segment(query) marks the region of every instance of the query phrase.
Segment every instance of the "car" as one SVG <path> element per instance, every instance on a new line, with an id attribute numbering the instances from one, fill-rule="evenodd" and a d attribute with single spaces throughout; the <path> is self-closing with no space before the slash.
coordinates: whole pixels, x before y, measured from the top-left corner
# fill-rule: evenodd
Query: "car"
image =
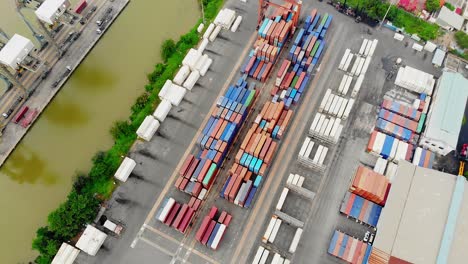
<path id="1" fill-rule="evenodd" d="M 375 235 L 376 234 L 372 233 L 369 238 L 369 239 L 368 243 L 372 245 L 375 237 Z"/>
<path id="2" fill-rule="evenodd" d="M 364 242 L 368 242 L 369 240 L 370 235 L 371 235 L 370 231 L 367 231 L 364 236 L 363 240 Z"/>

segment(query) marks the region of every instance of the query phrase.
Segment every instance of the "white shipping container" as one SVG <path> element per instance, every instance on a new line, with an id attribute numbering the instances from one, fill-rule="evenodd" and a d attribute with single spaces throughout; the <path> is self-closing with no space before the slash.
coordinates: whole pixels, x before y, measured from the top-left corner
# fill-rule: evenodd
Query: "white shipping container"
<path id="1" fill-rule="evenodd" d="M 216 26 L 212 23 L 210 23 L 210 24 L 205 32 L 203 36 L 204 39 L 208 39 L 211 34 L 213 31 L 215 27 Z"/>
<path id="2" fill-rule="evenodd" d="M 344 86 L 343 93 L 342 93 L 343 95 L 347 95 L 348 91 L 352 81 L 353 77 L 349 75 L 347 75 L 347 77 L 346 82 Z"/>
<path id="3" fill-rule="evenodd" d="M 353 64 L 351 71 L 350 70 L 351 75 L 355 75 L 357 68 L 359 64 L 361 58 L 358 56 L 357 56 Z"/>
<path id="4" fill-rule="evenodd" d="M 175 76 L 173 80 L 174 83 L 178 85 L 182 85 L 185 80 L 189 75 L 190 73 L 190 69 L 187 65 L 183 65 Z"/>
<path id="5" fill-rule="evenodd" d="M 201 22 L 197 28 L 197 32 L 200 33 L 201 33 L 205 25 L 202 23 Z"/>
<path id="6" fill-rule="evenodd" d="M 282 211 L 281 210 L 286 198 L 289 191 L 289 189 L 287 188 L 283 188 L 283 190 L 278 201 L 276 206 L 276 210 Z"/>
<path id="7" fill-rule="evenodd" d="M 332 129 L 330 133 L 330 137 L 335 138 L 336 136 L 336 134 L 340 125 L 341 121 L 341 119 L 340 118 L 336 118 L 334 123 Z"/>
<path id="8" fill-rule="evenodd" d="M 315 143 L 312 141 L 310 141 L 308 145 L 304 156 L 308 159 Z"/>
<path id="9" fill-rule="evenodd" d="M 268 242 L 273 243 L 276 237 L 280 227 L 282 223 L 282 220 L 278 218 L 277 218 L 273 229 L 271 234 L 268 240 Z"/>
<path id="10" fill-rule="evenodd" d="M 277 218 L 277 216 L 275 215 L 273 215 L 265 232 L 263 237 L 262 238 L 262 242 L 267 243 L 268 240 L 271 235 L 272 232 L 276 222 Z"/>
<path id="11" fill-rule="evenodd" d="M 355 98 L 359 91 L 362 85 L 364 79 L 364 75 L 362 73 L 358 78 L 353 88 L 353 90 L 351 96 L 351 97 Z"/>
<path id="12" fill-rule="evenodd" d="M 265 264 L 268 258 L 269 254 L 269 250 L 265 249 L 260 260 L 259 264 Z"/>
<path id="13" fill-rule="evenodd" d="M 333 98 L 333 100 L 329 109 L 328 108 L 328 112 L 327 110 L 325 111 L 330 114 L 334 111 L 333 110 L 336 106 L 338 102 L 339 98 L 339 96 L 334 95 Z"/>
<path id="14" fill-rule="evenodd" d="M 327 113 L 329 112 L 333 102 L 334 101 L 336 96 L 334 94 L 330 94 L 330 95 L 327 102 L 325 106 L 324 112 Z"/>
<path id="15" fill-rule="evenodd" d="M 395 156 L 395 162 L 397 162 L 397 163 L 401 160 L 405 160 L 406 158 L 407 151 L 409 146 L 406 142 L 401 141 L 400 140 L 397 148 L 397 152 Z"/>
<path id="16" fill-rule="evenodd" d="M 297 228 L 293 239 L 290 245 L 289 250 L 290 253 L 294 253 L 296 251 L 297 247 L 302 235 L 303 231 L 303 229 L 299 228 Z"/>
<path id="17" fill-rule="evenodd" d="M 132 172 L 136 165 L 136 163 L 133 159 L 126 157 L 125 157 L 118 169 L 113 176 L 117 179 L 123 182 L 127 182 L 126 181 Z"/>
<path id="18" fill-rule="evenodd" d="M 366 48 L 364 54 L 366 56 L 368 56 L 370 52 L 371 48 L 373 42 L 372 41 L 368 41 L 368 44 L 367 42 Z"/>
<path id="19" fill-rule="evenodd" d="M 293 178 L 292 185 L 297 185 L 299 181 L 299 177 L 300 178 L 298 174 L 294 174 Z"/>
<path id="20" fill-rule="evenodd" d="M 329 121 L 324 133 L 324 136 L 328 136 L 326 137 L 330 136 L 331 131 L 333 126 L 335 122 L 335 118 L 331 117 Z"/>
<path id="21" fill-rule="evenodd" d="M 327 89 L 325 94 L 323 98 L 319 107 L 319 112 L 322 112 L 326 104 L 331 93 L 331 89 Z"/>
<path id="22" fill-rule="evenodd" d="M 165 99 L 169 101 L 170 101 L 173 106 L 178 106 L 184 97 L 186 93 L 187 90 L 184 88 L 175 84 L 172 84 L 171 88 L 168 91 L 166 95 L 162 98 L 159 99 Z"/>
<path id="23" fill-rule="evenodd" d="M 337 118 L 342 118 L 343 115 L 346 109 L 348 103 L 348 99 L 343 99 L 343 101 L 337 115 L 339 117 Z"/>
<path id="24" fill-rule="evenodd" d="M 211 58 L 207 58 L 209 59 L 205 62 L 200 71 L 200 75 L 202 76 L 206 76 L 205 75 L 210 67 L 213 61 Z"/>
<path id="25" fill-rule="evenodd" d="M 231 32 L 236 32 L 242 20 L 242 16 L 237 16 L 237 17 L 233 24 L 231 28 Z"/>
<path id="26" fill-rule="evenodd" d="M 285 259 L 283 263 L 284 264 L 290 264 L 290 260 L 286 259 Z"/>
<path id="27" fill-rule="evenodd" d="M 370 64 L 371 60 L 372 57 L 368 56 L 369 57 L 366 57 L 363 67 L 361 71 L 361 75 L 365 75 L 365 74 L 367 71 Z"/>
<path id="28" fill-rule="evenodd" d="M 315 129 L 316 132 L 318 133 L 321 129 L 325 121 L 326 117 L 325 115 L 321 115 L 318 123 L 316 128 Z"/>
<path id="29" fill-rule="evenodd" d="M 158 129 L 160 125 L 159 121 L 155 119 L 152 115 L 148 115 L 144 120 L 140 126 L 135 133 L 139 136 L 138 137 L 143 139 L 146 141 L 150 141 Z"/>
<path id="30" fill-rule="evenodd" d="M 421 101 L 420 99 L 415 99 L 413 102 L 412 107 L 416 109 L 418 109 Z"/>
<path id="31" fill-rule="evenodd" d="M 393 160 L 395 157 L 398 145 L 399 140 L 395 139 L 392 144 L 392 146 L 389 157 L 388 159 L 391 160 Z"/>
<path id="32" fill-rule="evenodd" d="M 383 146 L 386 138 L 386 135 L 382 133 L 378 132 L 377 137 L 376 135 L 376 140 L 375 140 L 373 149 L 376 154 L 380 155 L 380 153 L 382 153 Z"/>
<path id="33" fill-rule="evenodd" d="M 198 62 L 202 55 L 202 53 L 192 48 L 193 49 L 190 49 L 186 56 L 184 58 L 182 62 L 182 65 L 186 65 L 187 66 L 191 69 L 189 70 L 195 70 L 195 68 Z"/>
<path id="34" fill-rule="evenodd" d="M 355 100 L 351 98 L 352 99 L 349 99 L 347 103 L 346 108 L 342 117 L 343 120 L 346 120 L 349 116 L 355 101 Z"/>
<path id="35" fill-rule="evenodd" d="M 226 229 L 226 225 L 222 224 L 221 224 L 217 232 L 211 245 L 211 248 L 215 250 L 217 249 L 222 237 L 223 237 L 224 233 Z"/>
<path id="36" fill-rule="evenodd" d="M 361 46 L 359 51 L 359 55 L 363 55 L 366 48 L 367 44 L 369 40 L 368 39 L 364 39 Z"/>
<path id="37" fill-rule="evenodd" d="M 342 79 L 339 86 L 338 91 L 341 94 L 343 94 L 344 87 L 348 78 L 349 77 L 345 74 Z"/>
<path id="38" fill-rule="evenodd" d="M 208 55 L 204 54 L 204 56 L 203 54 L 199 60 L 198 60 L 196 65 L 195 66 L 195 70 L 199 71 L 199 73 L 201 69 L 206 62 L 209 58 L 208 59 Z"/>
<path id="39" fill-rule="evenodd" d="M 412 47 L 412 49 L 416 50 L 417 51 L 422 51 L 423 50 L 423 46 L 416 43 L 414 43 Z"/>
<path id="40" fill-rule="evenodd" d="M 374 171 L 378 173 L 383 175 L 385 171 L 387 164 L 388 161 L 387 160 L 382 158 L 383 157 L 379 157 L 374 168 Z"/>
<path id="41" fill-rule="evenodd" d="M 285 90 L 283 90 L 280 95 L 280 98 L 283 99 L 285 98 L 287 91 Z"/>
<path id="42" fill-rule="evenodd" d="M 310 138 L 308 137 L 306 137 L 302 146 L 301 147 L 299 154 L 299 156 L 304 156 L 307 148 L 309 144 L 310 140 Z"/>
<path id="43" fill-rule="evenodd" d="M 253 264 L 258 264 L 260 260 L 265 249 L 261 246 L 259 246 L 259 247 L 252 263 Z"/>
<path id="44" fill-rule="evenodd" d="M 360 59 L 355 75 L 358 76 L 360 75 L 365 62 L 365 59 L 364 58 L 360 58 Z"/>
<path id="45" fill-rule="evenodd" d="M 173 198 L 169 198 L 163 209 L 158 217 L 158 220 L 162 222 L 164 222 L 166 219 L 168 215 L 173 207 L 175 203 L 175 200 Z"/>
<path id="46" fill-rule="evenodd" d="M 343 125 L 339 125 L 338 129 L 334 137 L 334 141 L 337 142 L 338 142 L 340 136 L 343 129 Z"/>
<path id="47" fill-rule="evenodd" d="M 154 117 L 161 122 L 163 122 L 166 118 L 172 107 L 171 103 L 167 100 L 163 99 L 165 100 L 162 100 L 156 109 L 153 114 Z"/>
<path id="48" fill-rule="evenodd" d="M 190 91 L 191 91 L 194 86 L 200 77 L 200 74 L 198 70 L 194 70 L 196 71 L 192 71 L 186 81 L 184 82 L 183 87 Z"/>
<path id="49" fill-rule="evenodd" d="M 319 160 L 319 165 L 323 165 L 325 159 L 328 152 L 328 148 L 326 147 L 324 147 L 321 153 Z"/>
<path id="50" fill-rule="evenodd" d="M 293 180 L 295 176 L 294 174 L 290 173 L 287 180 L 287 184 L 292 184 Z"/>
<path id="51" fill-rule="evenodd" d="M 167 95 L 173 84 L 171 80 L 166 80 L 165 84 L 163 86 L 160 91 L 158 95 L 160 99 L 162 99 Z"/>
<path id="52" fill-rule="evenodd" d="M 399 166 L 392 162 L 389 162 L 386 170 L 385 175 L 390 182 L 391 183 L 392 183 L 398 167 Z"/>
<path id="53" fill-rule="evenodd" d="M 216 26 L 215 28 L 209 37 L 210 42 L 213 42 L 216 38 L 220 32 L 222 28 L 220 25 Z"/>
<path id="54" fill-rule="evenodd" d="M 311 131 L 315 131 L 315 129 L 317 125 L 321 115 L 318 112 L 315 116 L 313 121 L 311 125 L 309 130 Z"/>
<path id="55" fill-rule="evenodd" d="M 395 33 L 394 38 L 395 39 L 399 41 L 402 41 L 404 39 L 404 35 L 397 33 Z"/>
<path id="56" fill-rule="evenodd" d="M 378 39 L 374 39 L 372 43 L 372 44 L 369 54 L 370 57 L 373 56 L 374 53 L 378 43 Z"/>
<path id="57" fill-rule="evenodd" d="M 318 147 L 313 159 L 313 163 L 318 164 L 319 164 L 320 157 L 322 152 L 324 148 L 322 145 L 318 145 L 320 146 Z"/>
<path id="58" fill-rule="evenodd" d="M 344 54 L 339 64 L 339 69 L 341 69 L 342 70 L 348 57 L 350 53 L 350 49 L 346 49 Z"/>
<path id="59" fill-rule="evenodd" d="M 352 53 L 350 53 L 347 60 L 346 60 L 345 64 L 343 68 L 343 70 L 347 72 L 352 60 L 354 56 Z"/>
<path id="60" fill-rule="evenodd" d="M 246 186 L 247 188 L 247 183 L 242 183 L 242 184 L 238 192 L 234 201 L 234 204 L 239 205 L 239 201 L 240 201 L 245 191 Z"/>
<path id="61" fill-rule="evenodd" d="M 318 131 L 319 135 L 324 135 L 324 134 L 329 122 L 330 122 L 330 119 L 325 119 L 322 126 L 321 127 L 319 133 Z"/>
<path id="62" fill-rule="evenodd" d="M 207 193 L 207 189 L 203 188 L 200 192 L 200 193 L 197 198 L 202 201 L 203 201 Z"/>
<path id="63" fill-rule="evenodd" d="M 281 263 L 282 264 L 282 261 L 280 262 L 281 256 L 277 253 L 275 253 L 272 260 L 271 264 L 279 264 Z"/>
<path id="64" fill-rule="evenodd" d="M 340 97 L 338 97 L 337 103 L 333 109 L 332 114 L 333 116 L 337 116 L 340 108 L 344 101 L 344 98 Z"/>
<path id="65" fill-rule="evenodd" d="M 303 176 L 299 176 L 299 180 L 297 184 L 296 185 L 300 187 L 302 187 L 303 184 L 305 179 Z"/>
<path id="66" fill-rule="evenodd" d="M 209 42 L 209 41 L 207 38 L 203 38 L 198 48 L 198 51 L 202 53 L 204 52 Z"/>
<path id="67" fill-rule="evenodd" d="M 412 163 L 417 166 L 418 166 L 418 165 L 420 161 L 422 152 L 422 148 L 418 147 L 415 152 Z"/>

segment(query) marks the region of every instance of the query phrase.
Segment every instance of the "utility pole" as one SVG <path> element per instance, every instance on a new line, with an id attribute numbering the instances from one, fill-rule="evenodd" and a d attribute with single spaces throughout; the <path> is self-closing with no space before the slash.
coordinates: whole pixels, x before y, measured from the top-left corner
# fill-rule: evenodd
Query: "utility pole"
<path id="1" fill-rule="evenodd" d="M 380 25 L 379 26 L 379 30 L 380 30 L 390 10 L 393 4 L 393 3 L 394 2 L 390 1 L 388 9 L 387 9 L 385 14 L 381 21 Z"/>

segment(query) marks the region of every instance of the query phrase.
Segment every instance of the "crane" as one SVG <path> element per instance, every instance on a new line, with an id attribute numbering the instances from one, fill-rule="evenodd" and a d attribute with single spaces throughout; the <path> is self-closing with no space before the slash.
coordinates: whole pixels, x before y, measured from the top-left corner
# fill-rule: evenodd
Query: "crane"
<path id="1" fill-rule="evenodd" d="M 269 6 L 273 6 L 284 10 L 288 12 L 293 14 L 293 25 L 296 29 L 298 22 L 302 6 L 302 0 L 282 0 L 293 5 L 293 8 L 290 9 L 283 5 L 271 2 L 271 0 L 259 0 L 258 19 L 257 27 L 259 27 L 261 24 L 264 18 Z"/>

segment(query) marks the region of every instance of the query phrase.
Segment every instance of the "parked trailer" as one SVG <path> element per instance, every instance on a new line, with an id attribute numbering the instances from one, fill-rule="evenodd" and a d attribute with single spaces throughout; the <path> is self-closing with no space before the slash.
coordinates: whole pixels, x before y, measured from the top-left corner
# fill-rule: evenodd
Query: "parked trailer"
<path id="1" fill-rule="evenodd" d="M 277 218 L 273 229 L 271 234 L 268 240 L 268 242 L 273 243 L 278 233 L 280 227 L 282 223 L 282 220 L 278 218 Z"/>
<path id="2" fill-rule="evenodd" d="M 353 88 L 351 95 L 352 98 L 355 98 L 357 95 L 362 85 L 364 78 L 364 74 L 360 74 Z"/>
<path id="3" fill-rule="evenodd" d="M 364 65 L 365 61 L 365 59 L 364 58 L 360 58 L 360 60 L 357 68 L 355 74 L 355 76 L 359 76 L 360 75 Z"/>
<path id="4" fill-rule="evenodd" d="M 265 243 L 267 243 L 272 233 L 275 226 L 276 220 L 278 220 L 278 217 L 275 215 L 273 215 L 262 238 L 262 242 Z"/>
<path id="5" fill-rule="evenodd" d="M 351 98 L 352 99 L 349 99 L 342 117 L 343 120 L 346 120 L 349 116 L 355 101 L 355 100 Z"/>
<path id="6" fill-rule="evenodd" d="M 329 97 L 330 97 L 331 91 L 331 89 L 327 89 L 325 94 L 323 98 L 319 107 L 319 112 L 322 112 L 327 102 Z"/>
<path id="7" fill-rule="evenodd" d="M 367 44 L 369 40 L 368 39 L 364 39 L 361 46 L 359 51 L 358 53 L 359 55 L 363 55 L 365 51 Z"/>
<path id="8" fill-rule="evenodd" d="M 346 49 L 344 54 L 341 60 L 338 68 L 341 70 L 343 70 L 344 67 L 347 59 L 349 55 L 351 50 L 349 48 L 347 49 Z"/>
<path id="9" fill-rule="evenodd" d="M 342 79 L 338 88 L 338 92 L 341 94 L 343 94 L 343 90 L 347 79 L 347 75 L 345 75 L 347 74 L 343 75 Z"/>
<path id="10" fill-rule="evenodd" d="M 293 239 L 290 245 L 289 250 L 290 253 L 295 253 L 296 250 L 299 242 L 301 238 L 303 231 L 303 229 L 301 228 L 297 228 Z"/>
<path id="11" fill-rule="evenodd" d="M 287 188 L 283 188 L 283 190 L 281 194 L 277 204 L 276 206 L 276 210 L 281 210 L 286 198 L 289 191 L 289 189 Z"/>
<path id="12" fill-rule="evenodd" d="M 242 20 L 242 16 L 237 16 L 237 17 L 233 24 L 231 28 L 231 32 L 236 32 Z"/>
<path id="13" fill-rule="evenodd" d="M 352 60 L 353 60 L 354 55 L 351 52 L 348 56 L 348 57 L 343 68 L 344 71 L 347 72 Z"/>
<path id="14" fill-rule="evenodd" d="M 171 210 L 175 203 L 175 200 L 172 198 L 167 198 L 165 202 L 164 201 L 162 209 L 163 208 L 157 218 L 158 218 L 159 221 L 164 222 L 166 219 Z"/>
<path id="15" fill-rule="evenodd" d="M 259 263 L 264 251 L 265 251 L 265 248 L 261 246 L 260 245 L 253 260 L 252 264 L 257 264 Z"/>
<path id="16" fill-rule="evenodd" d="M 371 61 L 371 57 L 369 56 L 370 57 L 366 57 L 363 67 L 361 71 L 361 75 L 365 75 L 367 71 Z"/>
<path id="17" fill-rule="evenodd" d="M 203 36 L 204 39 L 208 39 L 209 37 L 212 33 L 215 28 L 215 25 L 212 23 L 210 23 L 210 24 L 206 30 Z"/>

